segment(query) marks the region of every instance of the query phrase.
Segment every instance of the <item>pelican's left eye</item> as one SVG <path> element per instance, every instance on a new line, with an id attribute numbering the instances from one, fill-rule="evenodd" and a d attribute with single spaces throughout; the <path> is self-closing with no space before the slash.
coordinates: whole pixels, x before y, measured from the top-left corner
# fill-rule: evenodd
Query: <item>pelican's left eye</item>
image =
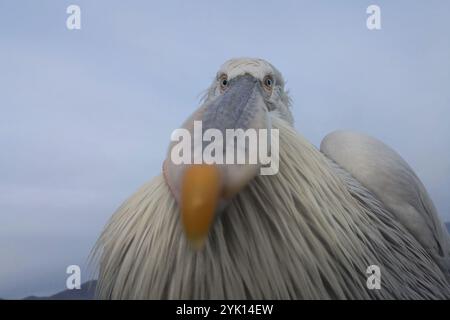
<path id="1" fill-rule="evenodd" d="M 264 78 L 263 83 L 266 88 L 266 89 L 271 90 L 273 86 L 274 82 L 273 78 L 271 78 L 273 77 L 269 75 Z"/>
<path id="2" fill-rule="evenodd" d="M 222 74 L 219 78 L 219 82 L 221 90 L 224 91 L 227 87 L 229 83 L 228 78 L 226 74 Z"/>

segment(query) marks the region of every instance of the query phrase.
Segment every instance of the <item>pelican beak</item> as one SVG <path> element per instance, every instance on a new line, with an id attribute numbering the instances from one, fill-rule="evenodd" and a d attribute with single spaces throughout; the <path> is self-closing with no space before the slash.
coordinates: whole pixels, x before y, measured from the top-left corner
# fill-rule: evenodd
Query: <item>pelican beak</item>
<path id="1" fill-rule="evenodd" d="M 206 164 L 205 161 L 175 164 L 169 156 L 164 164 L 164 176 L 171 191 L 180 207 L 182 224 L 188 241 L 194 249 L 202 249 L 215 217 L 246 184 L 256 175 L 259 168 L 259 164 L 241 163 L 222 163 Z M 266 116 L 267 110 L 262 93 L 262 89 L 259 81 L 250 75 L 244 75 L 231 80 L 229 87 L 223 94 L 201 106 L 187 121 L 182 127 L 194 137 L 194 141 L 191 154 L 195 154 L 197 150 L 203 151 L 208 142 L 201 139 L 200 148 L 195 145 L 196 132 L 200 132 L 201 137 L 209 128 L 220 132 L 224 138 L 228 129 L 242 129 L 240 130 L 266 128 Z M 222 147 L 215 152 L 223 152 L 223 157 L 225 161 L 228 148 L 224 139 Z M 248 156 L 251 148 L 243 146 L 241 150 L 233 149 L 233 155 L 238 151 L 242 151 Z M 196 122 L 202 122 L 202 129 L 196 130 Z M 173 149 L 174 143 L 169 149 L 169 155 Z"/>
<path id="2" fill-rule="evenodd" d="M 182 181 L 180 205 L 182 221 L 186 236 L 188 240 L 195 249 L 201 249 L 208 235 L 209 230 L 215 215 L 219 200 L 221 187 L 220 174 L 218 167 L 214 165 L 200 164 L 188 166 L 185 170 Z"/>

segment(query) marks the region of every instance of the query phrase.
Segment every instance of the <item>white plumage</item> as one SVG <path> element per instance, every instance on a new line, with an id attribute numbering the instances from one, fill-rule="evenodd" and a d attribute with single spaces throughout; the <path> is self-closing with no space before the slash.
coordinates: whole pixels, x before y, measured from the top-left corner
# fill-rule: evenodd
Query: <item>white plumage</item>
<path id="1" fill-rule="evenodd" d="M 280 130 L 280 172 L 273 176 L 256 176 L 229 201 L 223 210 L 217 212 L 202 250 L 193 250 L 187 241 L 180 218 L 179 196 L 171 193 L 181 171 L 176 174 L 157 177 L 140 189 L 117 210 L 97 243 L 96 252 L 100 262 L 98 292 L 99 298 L 127 299 L 157 299 L 161 298 L 242 299 L 312 299 L 431 298 L 450 299 L 449 276 L 449 239 L 421 182 L 409 167 L 396 153 L 380 142 L 364 135 L 348 132 L 336 132 L 325 138 L 319 151 L 293 129 L 289 103 L 281 75 L 271 64 L 259 59 L 233 59 L 223 65 L 217 76 L 225 73 L 230 81 L 248 74 L 260 81 L 270 74 L 276 85 L 269 91 L 263 91 L 265 105 L 254 107 L 265 111 L 270 118 L 272 127 Z M 191 121 L 201 116 L 209 105 L 220 101 L 226 90 L 220 90 L 217 79 L 210 88 L 204 103 L 184 125 L 189 128 Z M 380 266 L 382 274 L 382 290 L 369 290 L 366 285 L 366 267 L 374 264 Z M 171 173 L 179 169 L 166 161 L 166 169 Z"/>

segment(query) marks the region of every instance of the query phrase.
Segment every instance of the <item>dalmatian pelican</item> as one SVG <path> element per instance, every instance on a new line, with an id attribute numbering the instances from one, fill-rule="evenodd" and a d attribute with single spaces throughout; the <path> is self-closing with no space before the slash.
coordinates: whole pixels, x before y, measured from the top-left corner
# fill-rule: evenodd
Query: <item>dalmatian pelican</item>
<path id="1" fill-rule="evenodd" d="M 262 165 L 176 164 L 171 157 L 174 141 L 170 142 L 168 155 L 162 166 L 162 173 L 143 186 L 122 205 L 112 217 L 99 238 L 94 251 L 99 270 L 97 296 L 104 299 L 450 299 L 450 244 L 449 237 L 424 186 L 408 164 L 393 150 L 375 138 L 355 132 L 337 131 L 325 136 L 319 150 L 294 129 L 291 103 L 281 73 L 267 61 L 260 59 L 240 58 L 227 61 L 221 67 L 197 109 L 181 127 L 192 133 L 194 121 L 202 121 L 204 128 L 231 129 L 240 128 L 277 129 L 279 133 L 278 148 L 279 171 L 272 175 L 261 175 L 257 169 Z M 380 288 L 368 287 L 368 266 L 378 266 Z"/>

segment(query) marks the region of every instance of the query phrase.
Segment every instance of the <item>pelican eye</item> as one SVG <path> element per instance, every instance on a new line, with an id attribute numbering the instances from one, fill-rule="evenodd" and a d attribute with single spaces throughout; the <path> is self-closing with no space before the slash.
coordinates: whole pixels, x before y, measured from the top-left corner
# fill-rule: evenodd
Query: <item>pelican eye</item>
<path id="1" fill-rule="evenodd" d="M 263 81 L 264 87 L 268 90 L 272 90 L 273 84 L 274 84 L 274 80 L 273 80 L 272 76 L 269 75 L 265 77 Z"/>
<path id="2" fill-rule="evenodd" d="M 219 77 L 219 83 L 222 91 L 226 89 L 229 83 L 229 81 L 227 75 L 224 74 Z"/>

